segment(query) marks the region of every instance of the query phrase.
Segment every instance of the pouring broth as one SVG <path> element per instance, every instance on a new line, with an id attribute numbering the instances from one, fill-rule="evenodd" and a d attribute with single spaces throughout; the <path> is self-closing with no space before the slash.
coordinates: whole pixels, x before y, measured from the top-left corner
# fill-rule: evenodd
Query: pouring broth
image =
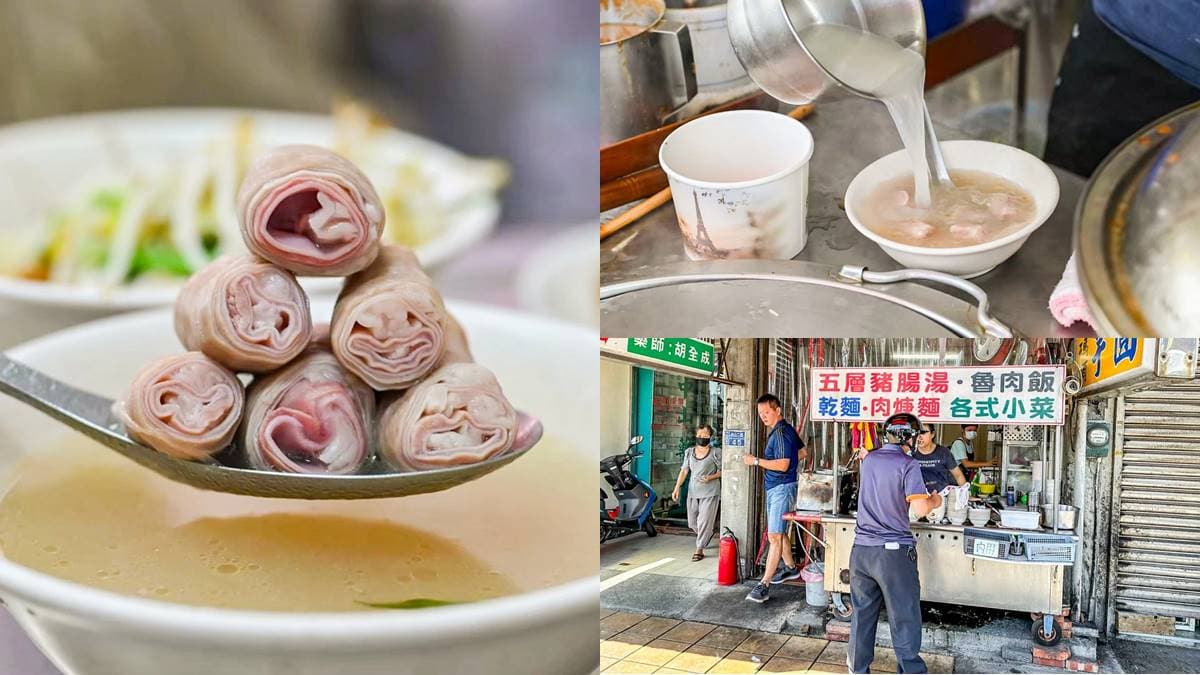
<path id="1" fill-rule="evenodd" d="M 935 185 L 932 190 L 932 207 L 924 208 L 917 205 L 912 174 L 902 175 L 882 183 L 869 193 L 864 201 L 861 216 L 864 225 L 884 238 L 898 243 L 931 248 L 944 248 L 970 246 L 994 240 L 1016 231 L 1032 222 L 1036 213 L 1036 203 L 1028 192 L 1013 182 L 989 172 L 972 170 L 954 170 L 949 172 L 954 185 Z"/>
<path id="2" fill-rule="evenodd" d="M 0 556 L 35 570 L 81 584 L 125 594 L 178 603 L 237 609 L 298 612 L 327 611 L 383 611 L 365 603 L 394 604 L 409 607 L 482 600 L 546 587 L 595 575 L 596 521 L 578 496 L 592 487 L 590 466 L 566 444 L 545 437 L 536 448 L 510 465 L 476 481 L 442 492 L 397 499 L 333 502 L 273 500 L 202 491 L 177 484 L 86 441 L 21 459 L 0 488 Z"/>
<path id="3" fill-rule="evenodd" d="M 631 23 L 600 23 L 600 44 L 606 44 L 616 42 L 623 40 L 643 32 L 647 30 L 647 26 Z"/>

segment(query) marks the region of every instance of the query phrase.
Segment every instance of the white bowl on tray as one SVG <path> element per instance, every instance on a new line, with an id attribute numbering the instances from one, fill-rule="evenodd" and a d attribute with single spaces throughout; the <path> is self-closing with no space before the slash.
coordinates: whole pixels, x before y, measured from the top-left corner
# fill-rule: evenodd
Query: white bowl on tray
<path id="1" fill-rule="evenodd" d="M 495 600 L 417 610 L 314 613 L 261 612 L 198 607 L 117 594 L 35 571 L 0 557 L 0 601 L 46 655 L 67 675 L 328 675 L 357 675 L 438 673 L 558 673 L 584 675 L 598 668 L 595 634 L 599 584 L 595 574 Z M 494 370 L 515 405 L 542 417 L 548 438 L 597 439 L 598 388 L 593 333 L 568 324 L 484 306 L 449 303 L 470 335 L 476 358 Z M 144 361 L 179 350 L 167 309 L 108 318 L 43 337 L 8 351 L 11 357 L 104 395 L 117 395 Z M 11 399 L 0 396 L 0 480 L 23 455 L 45 450 L 75 433 Z M 452 527 L 452 518 L 472 515 L 516 527 L 542 527 L 535 518 L 549 506 L 537 503 L 536 489 L 495 505 L 486 513 L 448 515 L 449 522 L 430 527 Z M 589 478 L 597 448 L 591 442 L 570 444 L 579 457 L 580 481 Z M 586 501 L 553 505 L 581 522 L 594 516 Z M 528 455 L 492 476 L 538 463 L 536 447 Z M 332 310 L 330 301 L 315 301 L 314 316 L 326 316 Z"/>
<path id="2" fill-rule="evenodd" d="M 889 256 L 905 267 L 938 271 L 969 278 L 985 274 L 1015 254 L 1025 242 L 1053 213 L 1059 201 L 1059 184 L 1051 168 L 1037 157 L 1018 148 L 998 143 L 973 140 L 955 140 L 940 143 L 948 170 L 979 170 L 998 175 L 1013 182 L 1028 192 L 1035 200 L 1035 214 L 1031 222 L 1018 230 L 994 240 L 971 246 L 941 248 L 916 246 L 889 240 L 867 227 L 860 217 L 864 202 L 873 190 L 884 182 L 904 174 L 912 175 L 911 163 L 906 151 L 900 150 L 880 158 L 859 172 L 848 186 L 844 200 L 846 213 L 853 226 L 864 236 L 878 244 Z"/>
<path id="3" fill-rule="evenodd" d="M 0 210 L 6 217 L 0 224 L 0 244 L 62 207 L 77 188 L 130 166 L 170 166 L 232 132 L 241 119 L 252 119 L 254 141 L 263 148 L 292 143 L 332 146 L 336 129 L 332 116 L 324 115 L 241 109 L 201 108 L 176 108 L 104 112 L 39 119 L 0 127 Z M 400 163 L 419 157 L 433 193 L 454 203 L 441 231 L 414 249 L 425 268 L 436 267 L 485 238 L 494 228 L 500 217 L 499 197 L 494 193 L 476 195 L 478 176 L 461 168 L 471 160 L 451 148 L 395 128 L 378 131 L 378 138 L 372 138 L 371 152 L 383 161 Z M 0 274 L 0 297 L 28 304 L 114 312 L 165 305 L 173 301 L 183 281 L 109 287 L 35 281 Z M 310 293 L 336 293 L 341 285 L 341 278 L 306 278 L 301 281 Z"/>

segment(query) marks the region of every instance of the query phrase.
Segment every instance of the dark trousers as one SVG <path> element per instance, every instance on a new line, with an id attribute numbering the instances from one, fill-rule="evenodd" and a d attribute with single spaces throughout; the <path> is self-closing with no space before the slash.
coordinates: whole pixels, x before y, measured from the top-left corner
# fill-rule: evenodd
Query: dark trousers
<path id="1" fill-rule="evenodd" d="M 1090 1 L 1084 3 L 1077 21 L 1077 35 L 1071 39 L 1064 56 L 1050 106 L 1045 161 L 1082 176 L 1090 176 L 1104 158 L 1127 138 L 1156 119 L 1176 109 L 1200 99 L 1200 90 L 1174 75 L 1138 50 L 1104 24 L 1094 13 Z"/>
<path id="2" fill-rule="evenodd" d="M 866 546 L 854 545 L 850 558 L 852 618 L 850 639 L 848 649 L 850 670 L 854 673 L 868 673 L 874 654 L 877 625 L 881 609 L 886 604 L 891 636 L 900 673 L 927 673 L 927 666 L 919 655 L 921 644 L 920 586 L 915 547 L 903 545 L 892 551 L 881 546 Z"/>

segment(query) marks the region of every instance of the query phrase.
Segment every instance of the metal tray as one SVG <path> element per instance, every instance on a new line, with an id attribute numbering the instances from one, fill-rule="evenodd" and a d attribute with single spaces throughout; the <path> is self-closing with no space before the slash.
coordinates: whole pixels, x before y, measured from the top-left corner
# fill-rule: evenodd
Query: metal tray
<path id="1" fill-rule="evenodd" d="M 605 334 L 650 336 L 755 337 L 819 335 L 829 337 L 883 335 L 900 337 L 985 336 L 1012 337 L 1012 329 L 991 315 L 986 294 L 975 285 L 951 275 L 913 270 L 877 273 L 849 265 L 841 268 L 801 261 L 726 260 L 667 264 L 655 269 L 651 275 L 623 281 L 617 280 L 600 288 L 602 323 Z M 933 282 L 974 298 L 975 305 L 941 290 L 922 285 L 919 281 Z"/>

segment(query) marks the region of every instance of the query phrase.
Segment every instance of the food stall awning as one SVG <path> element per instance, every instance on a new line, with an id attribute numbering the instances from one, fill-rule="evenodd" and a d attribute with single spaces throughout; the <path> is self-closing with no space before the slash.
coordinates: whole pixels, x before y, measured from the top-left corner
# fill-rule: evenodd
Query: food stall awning
<path id="1" fill-rule="evenodd" d="M 735 385 L 744 384 L 719 376 L 718 352 L 713 345 L 705 341 L 693 338 L 600 338 L 601 357 L 655 370 L 697 379 Z"/>

